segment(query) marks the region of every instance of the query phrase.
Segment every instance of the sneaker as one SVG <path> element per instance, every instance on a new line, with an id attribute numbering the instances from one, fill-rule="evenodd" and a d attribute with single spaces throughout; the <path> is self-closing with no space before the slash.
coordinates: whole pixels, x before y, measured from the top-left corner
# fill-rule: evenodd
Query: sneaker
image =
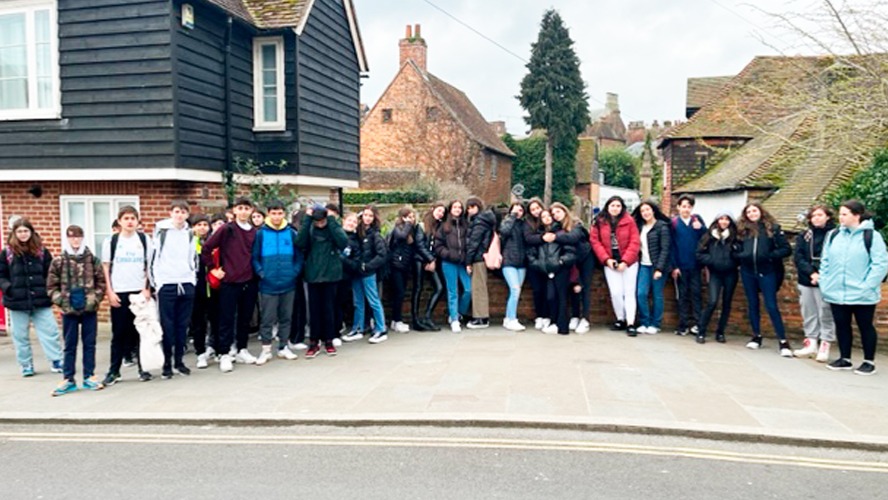
<path id="1" fill-rule="evenodd" d="M 234 358 L 235 363 L 248 364 L 255 364 L 257 360 L 246 348 L 243 348 L 238 351 Z"/>
<path id="2" fill-rule="evenodd" d="M 104 389 L 104 384 L 97 382 L 94 376 L 85 379 L 80 387 L 84 390 L 96 391 Z"/>
<path id="3" fill-rule="evenodd" d="M 509 320 L 504 320 L 503 325 L 507 330 L 514 331 L 524 331 L 525 327 L 516 319 L 507 319 Z"/>
<path id="4" fill-rule="evenodd" d="M 298 358 L 298 355 L 292 352 L 289 348 L 285 346 L 277 351 L 277 357 L 288 360 L 294 360 Z"/>
<path id="5" fill-rule="evenodd" d="M 636 337 L 638 333 L 637 328 L 633 325 L 631 325 L 627 327 L 627 335 L 630 337 Z"/>
<path id="6" fill-rule="evenodd" d="M 542 330 L 543 326 L 543 318 L 537 317 L 539 318 L 535 318 L 534 323 L 534 329 L 538 330 Z"/>
<path id="7" fill-rule="evenodd" d="M 696 325 L 692 327 L 691 327 L 689 331 L 689 333 L 696 336 L 697 335 L 699 335 L 700 331 L 698 326 Z"/>
<path id="8" fill-rule="evenodd" d="M 820 346 L 818 352 L 816 356 L 816 361 L 819 362 L 824 363 L 828 361 L 830 350 L 830 346 L 831 348 L 830 342 L 825 341 L 821 341 Z"/>
<path id="9" fill-rule="evenodd" d="M 750 340 L 746 345 L 746 348 L 754 350 L 759 349 L 762 345 L 762 337 L 760 336 L 752 336 Z"/>
<path id="10" fill-rule="evenodd" d="M 23 377 L 31 377 L 35 375 L 35 373 L 34 368 L 32 364 L 30 364 L 22 366 L 21 371 Z"/>
<path id="11" fill-rule="evenodd" d="M 102 382 L 103 387 L 109 387 L 117 383 L 120 378 L 120 374 L 108 373 Z"/>
<path id="12" fill-rule="evenodd" d="M 208 359 L 216 358 L 217 354 L 214 348 L 209 346 L 206 349 L 205 353 Z"/>
<path id="13" fill-rule="evenodd" d="M 717 333 L 715 338 L 718 343 L 724 343 L 726 342 L 725 335 L 722 333 Z"/>
<path id="14" fill-rule="evenodd" d="M 136 365 L 136 363 L 132 356 L 126 356 L 128 357 L 124 357 L 122 364 L 123 367 L 130 367 Z"/>
<path id="15" fill-rule="evenodd" d="M 817 354 L 818 350 L 817 339 L 805 338 L 803 342 L 803 348 L 795 350 L 792 353 L 794 357 L 803 358 L 809 358 L 813 357 Z"/>
<path id="16" fill-rule="evenodd" d="M 682 336 L 686 336 L 690 332 L 689 329 L 685 328 L 679 328 L 675 331 L 675 335 Z"/>
<path id="17" fill-rule="evenodd" d="M 383 332 L 379 332 L 372 335 L 368 340 L 369 343 L 374 344 L 378 344 L 383 342 L 387 340 L 388 339 L 387 335 Z"/>
<path id="18" fill-rule="evenodd" d="M 52 396 L 61 396 L 78 390 L 77 384 L 71 380 L 64 380 L 52 391 Z"/>
<path id="19" fill-rule="evenodd" d="M 208 362 L 209 358 L 208 353 L 204 353 L 197 356 L 196 367 L 196 368 L 200 369 L 204 369 L 208 367 Z"/>
<path id="20" fill-rule="evenodd" d="M 579 319 L 578 317 L 574 317 L 570 319 L 569 324 L 569 330 L 574 332 L 577 328 L 579 323 Z"/>
<path id="21" fill-rule="evenodd" d="M 263 346 L 260 354 L 258 358 L 256 358 L 255 365 L 263 365 L 272 359 L 271 346 L 269 345 L 267 346 Z"/>
<path id="22" fill-rule="evenodd" d="M 790 346 L 789 342 L 784 340 L 785 341 L 780 341 L 779 348 L 779 352 L 780 356 L 789 358 L 793 358 L 793 352 Z"/>
<path id="23" fill-rule="evenodd" d="M 552 324 L 551 320 L 547 318 L 543 318 L 542 321 L 540 330 L 542 330 Z"/>
<path id="24" fill-rule="evenodd" d="M 646 334 L 647 334 L 648 330 L 648 327 L 643 325 L 636 328 L 637 333 Z"/>
<path id="25" fill-rule="evenodd" d="M 839 358 L 826 365 L 828 369 L 837 371 L 840 370 L 852 370 L 853 366 L 850 360 L 843 358 Z"/>
<path id="26" fill-rule="evenodd" d="M 233 364 L 234 366 L 232 355 L 222 355 L 219 361 L 219 367 L 221 372 L 226 373 L 233 371 Z"/>
<path id="27" fill-rule="evenodd" d="M 183 376 L 190 376 L 191 372 L 191 371 L 188 367 L 183 364 L 185 363 L 181 363 L 175 366 L 175 368 L 176 372 Z"/>
<path id="28" fill-rule="evenodd" d="M 351 342 L 355 341 L 360 340 L 364 337 L 363 336 L 362 332 L 356 331 L 352 331 L 341 338 L 346 342 Z"/>
<path id="29" fill-rule="evenodd" d="M 626 329 L 627 325 L 625 321 L 623 320 L 618 320 L 611 325 L 610 330 L 613 331 L 622 331 Z"/>
<path id="30" fill-rule="evenodd" d="M 559 333 L 557 324 L 551 323 L 543 328 L 542 331 L 545 334 L 555 334 Z"/>
<path id="31" fill-rule="evenodd" d="M 173 375 L 172 368 L 170 367 L 164 367 L 162 371 L 162 376 L 161 374 L 162 379 L 167 380 L 171 379 Z"/>
<path id="32" fill-rule="evenodd" d="M 63 371 L 63 365 L 61 360 L 54 360 L 56 361 L 52 361 L 51 368 L 52 369 L 50 369 L 52 373 L 62 373 Z"/>
<path id="33" fill-rule="evenodd" d="M 325 345 L 325 351 L 328 356 L 334 356 L 337 354 L 337 350 L 335 346 L 331 343 Z"/>
<path id="34" fill-rule="evenodd" d="M 318 344 L 312 344 L 306 351 L 305 356 L 307 359 L 311 359 L 317 357 L 320 352 L 320 345 Z"/>
<path id="35" fill-rule="evenodd" d="M 304 342 L 300 342 L 295 344 L 291 343 L 288 343 L 288 347 L 289 347 L 291 351 L 300 350 L 306 350 L 309 348 L 308 347 Z"/>
<path id="36" fill-rule="evenodd" d="M 587 319 L 581 318 L 575 330 L 577 334 L 584 334 L 590 332 L 590 324 Z"/>
<path id="37" fill-rule="evenodd" d="M 489 327 L 489 320 L 486 318 L 475 318 L 466 325 L 470 329 L 484 329 Z"/>
<path id="38" fill-rule="evenodd" d="M 454 333 L 459 333 L 462 331 L 461 328 L 459 321 L 454 321 L 450 323 L 451 331 Z"/>
<path id="39" fill-rule="evenodd" d="M 701 334 L 697 334 L 695 338 L 697 344 L 704 344 L 705 342 L 705 335 Z"/>
<path id="40" fill-rule="evenodd" d="M 877 372 L 875 365 L 869 361 L 864 361 L 858 368 L 854 370 L 854 373 L 858 375 L 862 375 L 866 376 L 873 375 Z"/>
<path id="41" fill-rule="evenodd" d="M 646 334 L 651 335 L 655 335 L 659 333 L 661 331 L 660 328 L 649 326 L 647 329 Z"/>
<path id="42" fill-rule="evenodd" d="M 394 332 L 401 333 L 407 333 L 411 331 L 408 325 L 402 322 L 398 321 L 397 322 L 393 321 L 391 324 L 391 328 Z"/>
<path id="43" fill-rule="evenodd" d="M 333 346 L 338 348 L 342 346 L 342 341 L 339 337 L 335 338 L 332 341 Z"/>
<path id="44" fill-rule="evenodd" d="M 139 379 L 141 382 L 145 382 L 149 381 L 153 379 L 153 375 L 149 372 L 141 372 L 140 375 Z"/>

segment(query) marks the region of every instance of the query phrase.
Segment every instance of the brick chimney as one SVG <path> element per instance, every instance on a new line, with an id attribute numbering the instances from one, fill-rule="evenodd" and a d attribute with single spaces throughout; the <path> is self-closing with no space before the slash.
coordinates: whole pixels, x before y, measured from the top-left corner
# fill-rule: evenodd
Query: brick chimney
<path id="1" fill-rule="evenodd" d="M 507 132 L 506 125 L 505 121 L 490 121 L 489 124 L 497 136 L 504 136 Z"/>
<path id="2" fill-rule="evenodd" d="M 405 38 L 399 41 L 400 62 L 399 67 L 404 65 L 408 60 L 412 60 L 421 70 L 427 71 L 427 46 L 425 41 L 421 35 L 421 26 L 417 23 L 414 27 L 406 26 Z"/>
<path id="3" fill-rule="evenodd" d="M 608 112 L 612 113 L 620 111 L 619 104 L 618 94 L 607 92 L 606 95 L 606 103 L 605 107 Z"/>

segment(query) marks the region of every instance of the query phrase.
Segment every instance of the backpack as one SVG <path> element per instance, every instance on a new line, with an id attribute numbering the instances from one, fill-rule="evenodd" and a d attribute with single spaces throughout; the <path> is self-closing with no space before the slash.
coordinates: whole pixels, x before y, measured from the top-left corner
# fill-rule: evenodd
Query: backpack
<path id="1" fill-rule="evenodd" d="M 110 259 L 109 275 L 111 269 L 113 266 L 116 249 L 119 239 L 120 233 L 116 233 L 111 236 L 110 247 L 110 254 L 109 261 Z M 148 268 L 147 249 L 147 238 L 145 234 L 137 231 L 136 233 L 142 245 L 143 251 L 144 270 L 147 272 Z"/>
<path id="2" fill-rule="evenodd" d="M 485 265 L 489 270 L 499 269 L 502 265 L 503 259 L 501 252 L 501 245 L 500 238 L 497 232 L 493 230 L 490 244 L 485 254 L 483 254 Z"/>
<path id="3" fill-rule="evenodd" d="M 863 229 L 863 237 L 864 245 L 868 255 L 871 260 L 871 250 L 873 239 L 873 229 Z M 837 229 L 833 229 L 830 233 L 828 238 L 828 242 L 830 247 L 834 239 L 837 234 Z M 888 281 L 888 274 L 881 279 L 881 281 L 884 282 Z"/>

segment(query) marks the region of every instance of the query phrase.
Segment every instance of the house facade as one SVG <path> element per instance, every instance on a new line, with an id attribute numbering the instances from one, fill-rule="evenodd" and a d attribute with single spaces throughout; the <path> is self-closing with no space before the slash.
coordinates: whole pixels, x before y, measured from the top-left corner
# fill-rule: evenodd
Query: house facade
<path id="1" fill-rule="evenodd" d="M 464 184 L 474 193 L 490 203 L 508 203 L 510 199 L 513 153 L 502 141 L 495 124 L 488 123 L 463 92 L 428 72 L 427 65 L 427 44 L 421 35 L 421 26 L 407 27 L 405 38 L 399 41 L 400 63 L 398 73 L 364 119 L 361 129 L 361 188 L 374 189 L 396 188 L 426 177 L 440 181 Z"/>
<path id="2" fill-rule="evenodd" d="M 0 66 L 14 78 L 0 78 L 0 217 L 4 222 L 13 216 L 28 216 L 52 249 L 59 249 L 64 226 L 75 223 L 85 227 L 87 241 L 94 249 L 108 234 L 119 207 L 128 203 L 139 207 L 148 231 L 155 220 L 165 217 L 170 200 L 187 199 L 195 211 L 212 211 L 225 206 L 222 179 L 238 162 L 284 165 L 265 172 L 307 198 L 326 199 L 340 187 L 357 186 L 359 175 L 359 78 L 367 67 L 352 0 L 104 0 L 14 0 L 0 3 Z"/>

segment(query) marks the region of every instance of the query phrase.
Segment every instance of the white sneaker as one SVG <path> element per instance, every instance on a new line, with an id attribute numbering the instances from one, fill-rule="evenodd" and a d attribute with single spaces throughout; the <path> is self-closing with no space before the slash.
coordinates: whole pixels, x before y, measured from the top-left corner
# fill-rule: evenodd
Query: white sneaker
<path id="1" fill-rule="evenodd" d="M 523 325 L 516 319 L 512 320 L 504 320 L 504 326 L 507 330 L 514 331 L 523 331 L 527 328 Z"/>
<path id="2" fill-rule="evenodd" d="M 542 330 L 549 326 L 552 324 L 550 319 L 544 318 L 542 320 L 541 327 L 540 329 Z"/>
<path id="3" fill-rule="evenodd" d="M 384 342 L 388 339 L 387 335 L 384 333 L 376 333 L 371 336 L 368 340 L 369 343 L 374 344 L 378 344 Z"/>
<path id="4" fill-rule="evenodd" d="M 574 331 L 577 329 L 580 319 L 576 317 L 574 317 L 570 319 L 569 324 L 569 329 L 570 331 Z"/>
<path id="5" fill-rule="evenodd" d="M 213 359 L 217 354 L 214 349 L 215 348 L 207 346 L 209 347 L 206 347 L 205 353 L 208 359 Z"/>
<path id="6" fill-rule="evenodd" d="M 537 317 L 539 318 L 535 318 L 534 323 L 534 329 L 539 330 L 543 329 L 543 318 Z"/>
<path id="7" fill-rule="evenodd" d="M 342 339 L 346 342 L 350 342 L 358 340 L 360 340 L 363 338 L 363 334 L 360 332 L 355 332 L 353 331 L 343 336 Z"/>
<path id="8" fill-rule="evenodd" d="M 651 327 L 647 327 L 647 331 L 645 333 L 650 335 L 654 335 L 658 334 L 661 330 L 660 329 L 656 327 L 650 326 Z"/>
<path id="9" fill-rule="evenodd" d="M 206 352 L 197 356 L 196 368 L 200 369 L 204 369 L 208 367 L 208 361 L 209 357 L 207 353 Z"/>
<path id="10" fill-rule="evenodd" d="M 257 365 L 263 365 L 272 359 L 271 346 L 270 345 L 266 346 L 263 346 L 260 354 L 258 358 L 256 358 L 255 363 Z"/>
<path id="11" fill-rule="evenodd" d="M 288 346 L 291 351 L 300 350 L 305 350 L 309 347 L 303 342 L 298 343 L 294 344 L 288 342 Z"/>
<path id="12" fill-rule="evenodd" d="M 792 352 L 793 356 L 801 358 L 810 358 L 815 356 L 818 352 L 818 348 L 817 339 L 805 338 L 802 349 L 797 349 Z"/>
<path id="13" fill-rule="evenodd" d="M 789 344 L 784 341 L 780 343 L 779 352 L 780 356 L 788 358 L 792 358 L 793 356 L 793 352 L 790 347 Z"/>
<path id="14" fill-rule="evenodd" d="M 451 331 L 454 333 L 459 333 L 462 331 L 461 328 L 459 321 L 454 321 L 450 323 Z"/>
<path id="15" fill-rule="evenodd" d="M 410 329 L 408 325 L 402 322 L 397 322 L 393 321 L 391 324 L 391 329 L 396 332 L 399 333 L 406 333 L 410 332 Z"/>
<path id="16" fill-rule="evenodd" d="M 558 332 L 558 328 L 557 324 L 550 324 L 546 326 L 545 326 L 542 331 L 545 334 L 557 334 Z"/>
<path id="17" fill-rule="evenodd" d="M 225 373 L 233 371 L 233 364 L 232 359 L 230 355 L 222 355 L 219 363 L 220 371 Z"/>
<path id="18" fill-rule="evenodd" d="M 235 363 L 248 364 L 255 364 L 257 360 L 252 354 L 245 348 L 237 352 L 234 358 Z"/>
<path id="19" fill-rule="evenodd" d="M 583 318 L 579 321 L 575 331 L 579 334 L 584 334 L 590 332 L 590 324 L 587 319 Z"/>
<path id="20" fill-rule="evenodd" d="M 821 341 L 820 344 L 819 350 L 816 356 L 816 361 L 819 362 L 824 363 L 828 361 L 830 352 L 830 346 L 831 348 L 830 342 L 826 341 Z"/>
<path id="21" fill-rule="evenodd" d="M 278 350 L 277 357 L 288 360 L 294 360 L 298 358 L 297 354 L 293 353 L 287 346 L 283 348 Z"/>
<path id="22" fill-rule="evenodd" d="M 337 337 L 332 340 L 332 343 L 334 347 L 341 347 L 342 345 L 342 341 L 341 339 Z"/>

